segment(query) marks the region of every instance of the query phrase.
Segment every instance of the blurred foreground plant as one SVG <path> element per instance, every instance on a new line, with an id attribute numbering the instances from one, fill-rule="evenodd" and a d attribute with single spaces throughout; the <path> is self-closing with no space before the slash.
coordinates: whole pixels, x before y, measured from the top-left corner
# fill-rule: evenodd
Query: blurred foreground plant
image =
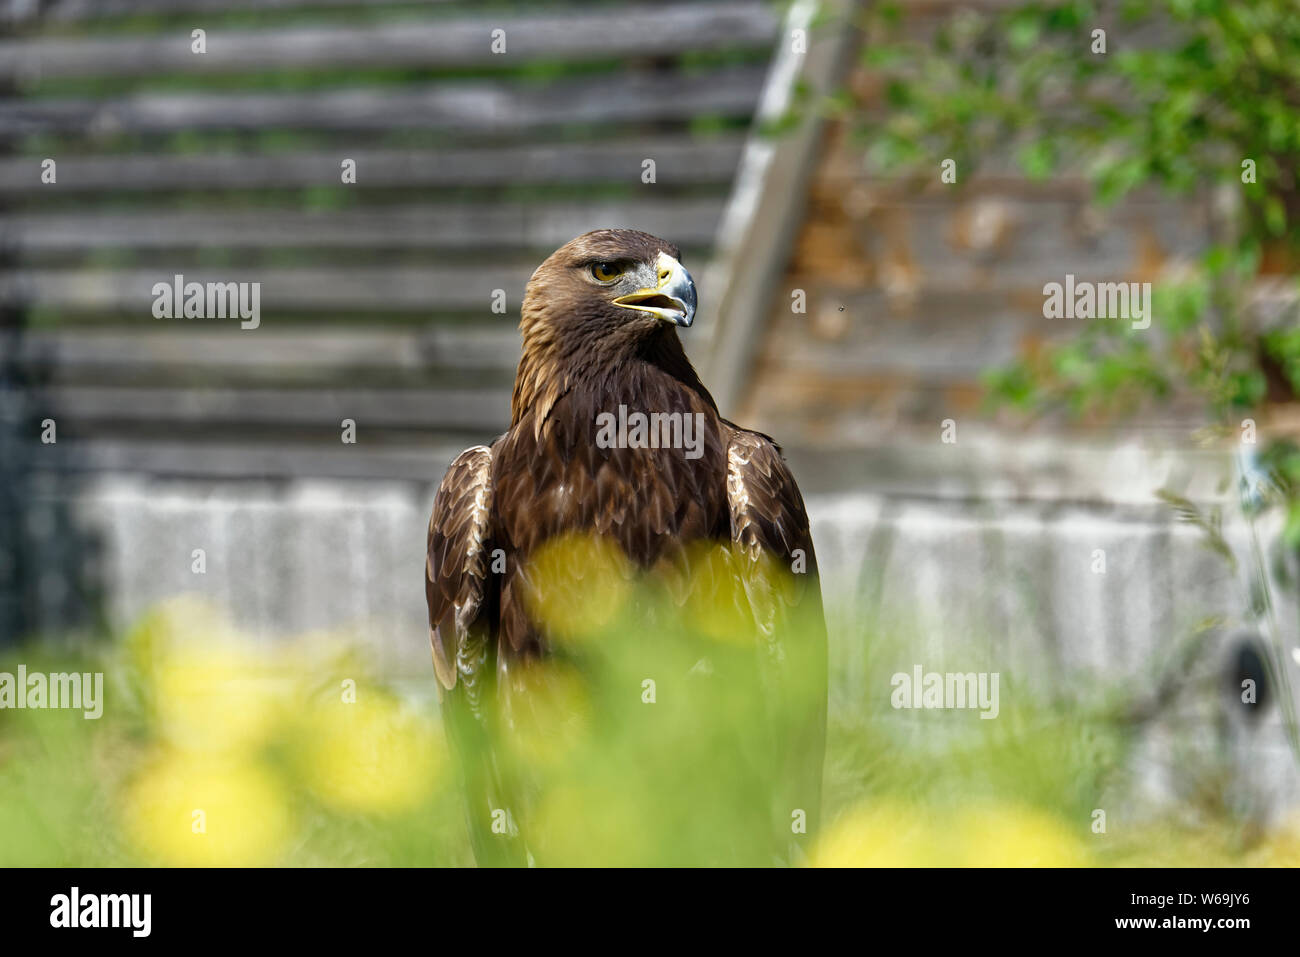
<path id="1" fill-rule="evenodd" d="M 17 659 L 44 670 L 104 670 L 107 680 L 104 717 L 90 722 L 78 712 L 0 710 L 0 865 L 439 865 L 471 863 L 461 804 L 428 698 L 414 705 L 366 672 L 356 652 L 328 635 L 262 643 L 240 634 L 204 603 L 183 599 L 161 604 L 117 644 L 71 661 L 30 647 L 0 665 L 11 672 Z M 865 641 L 876 664 L 849 688 L 840 664 L 832 681 L 841 688 L 831 724 L 824 827 L 809 851 L 810 864 L 824 866 L 1299 863 L 1300 825 L 1242 843 L 1231 821 L 1202 816 L 1194 826 L 1180 821 L 1176 808 L 1140 821 L 1116 818 L 1108 836 L 1089 831 L 1091 808 L 1121 806 L 1128 729 L 1105 708 L 1044 699 L 1008 685 L 998 720 L 982 721 L 973 713 L 899 712 L 889 708 L 889 671 L 910 646 L 904 626 L 879 634 L 859 614 L 844 623 L 845 642 Z M 721 611 L 593 647 L 589 632 L 523 678 L 536 690 L 501 749 L 529 789 L 530 844 L 539 864 L 596 865 L 774 862 L 773 848 L 750 838 L 776 813 L 753 770 L 763 743 L 736 730 L 762 727 L 761 702 L 744 676 L 748 650 L 720 631 Z M 592 618 L 611 628 L 638 603 L 658 603 L 665 624 L 677 615 L 669 583 L 648 592 L 634 585 Z"/>
<path id="2" fill-rule="evenodd" d="M 184 597 L 158 605 L 125 635 L 120 645 L 74 667 L 104 671 L 108 684 L 104 719 L 77 723 L 58 713 L 25 714 L 28 735 L 14 735 L 0 752 L 0 828 L 4 838 L 46 816 L 49 841 L 37 842 L 16 863 L 151 863 L 167 865 L 271 865 L 289 863 L 453 863 L 464 854 L 446 826 L 438 845 L 429 845 L 430 825 L 411 826 L 413 818 L 446 821 L 452 817 L 444 747 L 427 708 L 413 708 L 369 677 L 360 657 L 337 636 L 307 635 L 292 641 L 258 642 L 236 630 L 206 602 Z M 65 809 L 46 805 L 48 788 L 83 789 L 95 820 L 85 826 Z M 59 745 L 33 748 L 33 734 Z"/>

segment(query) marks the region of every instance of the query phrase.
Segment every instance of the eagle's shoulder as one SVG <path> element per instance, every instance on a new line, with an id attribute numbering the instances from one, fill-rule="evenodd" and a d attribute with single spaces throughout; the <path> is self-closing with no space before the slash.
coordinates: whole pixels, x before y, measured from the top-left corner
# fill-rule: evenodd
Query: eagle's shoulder
<path id="1" fill-rule="evenodd" d="M 470 634 L 482 614 L 487 588 L 493 509 L 492 448 L 480 444 L 464 451 L 451 463 L 436 493 L 428 527 L 426 565 L 426 599 L 435 670 L 443 687 L 453 689 Z"/>

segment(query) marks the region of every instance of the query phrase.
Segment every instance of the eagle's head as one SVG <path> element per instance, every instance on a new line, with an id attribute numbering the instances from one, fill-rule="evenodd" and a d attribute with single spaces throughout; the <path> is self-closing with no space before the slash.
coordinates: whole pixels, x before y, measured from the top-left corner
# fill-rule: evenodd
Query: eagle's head
<path id="1" fill-rule="evenodd" d="M 647 340 L 671 332 L 676 327 L 690 327 L 698 301 L 694 281 L 681 263 L 678 247 L 642 231 L 605 228 L 583 234 L 558 249 L 533 273 L 526 290 L 521 323 L 525 348 L 555 343 L 602 351 L 637 348 Z"/>
<path id="2" fill-rule="evenodd" d="M 684 353 L 676 329 L 692 325 L 698 298 L 692 277 L 681 264 L 679 248 L 648 233 L 624 229 L 602 229 L 586 233 L 561 246 L 537 268 L 528 282 L 521 312 L 522 355 L 512 401 L 512 423 L 530 409 L 536 412 L 540 424 L 558 395 L 575 382 L 596 379 L 613 380 L 628 373 L 628 363 L 650 362 L 702 394 L 708 404 L 713 405 Z"/>

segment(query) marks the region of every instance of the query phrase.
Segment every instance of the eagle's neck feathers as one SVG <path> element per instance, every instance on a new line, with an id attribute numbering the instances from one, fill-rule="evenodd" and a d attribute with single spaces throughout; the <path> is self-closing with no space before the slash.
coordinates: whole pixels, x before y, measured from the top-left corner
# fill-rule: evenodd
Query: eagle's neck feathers
<path id="1" fill-rule="evenodd" d="M 525 340 L 512 394 L 511 429 L 531 427 L 535 439 L 540 439 L 559 399 L 577 388 L 615 404 L 621 402 L 695 405 L 697 401 L 716 414 L 716 405 L 689 360 L 674 330 L 665 327 L 639 337 L 611 334 L 591 336 L 557 335 L 548 324 L 526 320 L 521 325 Z M 652 381 L 655 387 L 653 396 L 642 391 Z M 674 400 L 671 392 L 680 390 L 682 394 Z M 644 411 L 672 411 L 655 407 Z"/>

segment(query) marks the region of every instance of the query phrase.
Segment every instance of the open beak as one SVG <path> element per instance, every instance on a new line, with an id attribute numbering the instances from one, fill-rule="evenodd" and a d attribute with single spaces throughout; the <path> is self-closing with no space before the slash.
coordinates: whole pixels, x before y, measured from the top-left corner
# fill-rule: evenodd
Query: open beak
<path id="1" fill-rule="evenodd" d="M 688 327 L 692 325 L 697 303 L 697 292 L 691 276 L 675 258 L 660 251 L 656 261 L 657 285 L 614 299 L 614 304 L 651 313 L 663 320 L 679 326 Z"/>

